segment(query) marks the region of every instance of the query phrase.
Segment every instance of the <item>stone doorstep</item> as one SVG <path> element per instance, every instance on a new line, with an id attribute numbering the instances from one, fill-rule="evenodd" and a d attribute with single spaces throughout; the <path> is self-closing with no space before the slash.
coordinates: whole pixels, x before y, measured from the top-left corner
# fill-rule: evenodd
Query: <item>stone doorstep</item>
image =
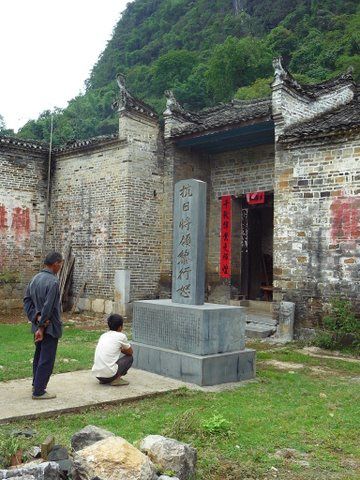
<path id="1" fill-rule="evenodd" d="M 253 312 L 250 311 L 246 312 L 246 319 L 247 323 L 251 322 L 252 323 L 262 324 L 271 326 L 276 327 L 278 322 L 276 322 L 278 321 L 271 316 L 273 315 L 267 315 L 263 313 L 259 312 Z"/>
<path id="2" fill-rule="evenodd" d="M 276 327 L 269 325 L 255 323 L 249 322 L 248 324 L 247 322 L 245 333 L 248 338 L 266 338 L 270 336 L 274 333 L 276 332 Z"/>

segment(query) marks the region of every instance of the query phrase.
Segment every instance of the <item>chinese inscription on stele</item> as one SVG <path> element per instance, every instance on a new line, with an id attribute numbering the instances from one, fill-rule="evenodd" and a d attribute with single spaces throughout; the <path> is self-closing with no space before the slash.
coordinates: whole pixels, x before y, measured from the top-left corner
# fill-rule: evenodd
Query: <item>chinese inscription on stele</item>
<path id="1" fill-rule="evenodd" d="M 173 259 L 172 300 L 175 303 L 180 303 L 194 305 L 204 304 L 205 273 L 205 239 L 206 217 L 206 183 L 195 179 L 179 181 L 175 186 L 174 201 L 174 236 Z"/>

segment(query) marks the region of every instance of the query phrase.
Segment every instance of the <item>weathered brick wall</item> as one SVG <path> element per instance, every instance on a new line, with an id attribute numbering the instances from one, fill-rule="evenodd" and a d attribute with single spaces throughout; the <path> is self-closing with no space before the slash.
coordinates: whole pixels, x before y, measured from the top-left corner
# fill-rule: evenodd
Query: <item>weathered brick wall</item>
<path id="1" fill-rule="evenodd" d="M 54 248 L 63 252 L 70 242 L 76 258 L 73 279 L 73 292 L 76 296 L 86 281 L 85 297 L 94 300 L 98 298 L 112 300 L 114 288 L 114 270 L 124 268 L 124 258 L 126 223 L 126 198 L 124 192 L 127 175 L 126 150 L 124 142 L 116 141 L 93 148 L 70 152 L 65 152 L 56 156 L 56 165 L 52 180 L 52 188 L 49 227 L 49 241 Z"/>
<path id="2" fill-rule="evenodd" d="M 87 299 L 82 302 L 83 308 L 109 312 L 113 307 L 115 270 L 130 270 L 130 300 L 158 297 L 159 287 L 161 243 L 161 203 L 163 198 L 162 175 L 163 160 L 158 125 L 155 119 L 148 119 L 143 116 L 126 114 L 120 117 L 120 139 L 108 141 L 72 152 L 66 151 L 57 155 L 52 187 L 51 215 L 50 232 L 53 246 L 63 251 L 70 241 L 76 258 L 73 280 L 73 293 L 75 297 L 86 281 L 86 288 L 81 297 Z"/>
<path id="3" fill-rule="evenodd" d="M 126 162 L 127 166 L 124 197 L 126 201 L 126 242 L 124 246 L 125 258 L 125 268 L 130 270 L 131 301 L 149 298 L 156 298 L 159 294 L 160 265 L 161 251 L 161 213 L 163 197 L 163 148 L 161 136 L 157 120 L 141 115 L 132 114 L 128 113 L 120 117 L 119 130 L 121 139 L 126 140 Z"/>
<path id="4" fill-rule="evenodd" d="M 276 291 L 273 298 L 277 301 L 284 300 L 296 302 L 296 322 L 303 327 L 316 325 L 324 311 L 324 305 L 331 298 L 340 294 L 351 299 L 359 310 L 359 239 L 360 175 L 359 171 L 360 149 L 360 137 L 343 137 L 336 140 L 324 139 L 312 143 L 292 145 L 289 149 L 278 145 L 275 167 L 276 178 L 275 193 L 274 260 L 274 274 Z"/>
<path id="5" fill-rule="evenodd" d="M 15 307 L 21 307 L 24 288 L 29 280 L 39 269 L 42 264 L 42 247 L 46 191 L 47 151 L 38 145 L 31 146 L 28 142 L 26 147 L 23 141 L 12 143 L 0 144 L 0 271 L 0 309 Z"/>
<path id="6" fill-rule="evenodd" d="M 211 286 L 221 283 L 219 275 L 220 237 L 220 230 L 221 204 L 220 197 L 224 195 L 232 195 L 236 197 L 252 191 L 274 191 L 274 145 L 265 145 L 218 154 L 210 156 L 211 170 L 209 232 L 209 251 L 207 268 L 208 282 Z M 240 271 L 240 234 L 240 206 L 233 200 L 233 244 L 237 247 L 238 252 L 234 271 Z M 236 248 L 234 248 L 232 256 L 236 256 Z"/>

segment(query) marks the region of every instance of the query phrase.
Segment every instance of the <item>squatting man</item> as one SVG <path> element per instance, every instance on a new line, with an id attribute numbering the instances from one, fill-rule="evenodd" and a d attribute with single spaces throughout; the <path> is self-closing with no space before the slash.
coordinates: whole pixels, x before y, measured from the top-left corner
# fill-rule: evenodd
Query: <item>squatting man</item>
<path id="1" fill-rule="evenodd" d="M 52 373 L 55 361 L 58 342 L 62 335 L 61 307 L 59 281 L 57 275 L 63 266 L 63 256 L 58 252 L 50 252 L 44 260 L 44 267 L 30 282 L 26 290 L 24 301 L 24 309 L 31 324 L 31 330 L 34 335 L 35 349 L 33 360 L 32 400 L 40 400 L 53 399 L 57 396 L 47 391 L 47 386 Z M 108 319 L 109 331 L 101 335 L 96 349 L 94 365 L 92 369 L 94 374 L 102 384 L 109 384 L 113 386 L 128 385 L 127 381 L 122 378 L 131 366 L 133 361 L 132 350 L 126 336 L 122 331 L 123 325 L 123 318 L 119 315 L 110 315 Z"/>

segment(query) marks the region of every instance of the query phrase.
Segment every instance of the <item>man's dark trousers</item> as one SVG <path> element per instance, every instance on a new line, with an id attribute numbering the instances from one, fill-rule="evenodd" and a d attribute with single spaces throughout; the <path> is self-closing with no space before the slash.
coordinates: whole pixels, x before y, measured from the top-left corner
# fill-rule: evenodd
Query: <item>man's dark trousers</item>
<path id="1" fill-rule="evenodd" d="M 35 343 L 35 350 L 33 362 L 33 385 L 34 389 L 33 396 L 40 396 L 44 394 L 46 390 L 47 384 L 52 373 L 55 361 L 56 353 L 58 342 L 58 338 L 55 338 L 50 335 L 45 333 L 42 341 Z"/>

